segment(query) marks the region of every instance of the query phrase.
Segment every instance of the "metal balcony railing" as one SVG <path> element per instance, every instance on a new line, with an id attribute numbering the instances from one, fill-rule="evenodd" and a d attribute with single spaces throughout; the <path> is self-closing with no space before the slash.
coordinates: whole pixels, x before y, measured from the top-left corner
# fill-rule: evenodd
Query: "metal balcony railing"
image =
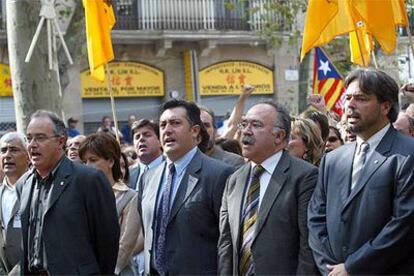
<path id="1" fill-rule="evenodd" d="M 115 0 L 113 2 L 117 19 L 117 23 L 114 29 L 125 30 L 190 30 L 194 31 L 201 30 L 261 30 L 266 22 L 276 22 L 283 25 L 284 19 L 278 14 L 265 8 L 272 0 L 251 0 L 246 2 L 235 0 Z M 291 26 L 284 26 L 288 31 Z"/>

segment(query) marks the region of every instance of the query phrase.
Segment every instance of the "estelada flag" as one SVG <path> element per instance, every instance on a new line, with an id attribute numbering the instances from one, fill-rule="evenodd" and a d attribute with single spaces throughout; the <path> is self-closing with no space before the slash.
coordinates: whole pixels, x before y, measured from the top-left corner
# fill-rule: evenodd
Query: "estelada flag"
<path id="1" fill-rule="evenodd" d="M 83 0 L 83 4 L 85 9 L 85 17 L 86 27 L 87 45 L 89 64 L 92 77 L 103 82 L 105 78 L 105 74 L 104 65 L 114 59 L 111 37 L 111 31 L 116 22 L 114 12 L 111 4 L 109 0 Z"/>
<path id="2" fill-rule="evenodd" d="M 342 77 L 323 51 L 319 47 L 315 47 L 314 68 L 313 93 L 316 94 L 322 95 L 324 98 L 328 109 L 333 111 L 340 116 L 342 115 L 342 110 L 343 108 L 341 100 L 340 102 L 341 97 L 344 93 L 344 81 Z"/>

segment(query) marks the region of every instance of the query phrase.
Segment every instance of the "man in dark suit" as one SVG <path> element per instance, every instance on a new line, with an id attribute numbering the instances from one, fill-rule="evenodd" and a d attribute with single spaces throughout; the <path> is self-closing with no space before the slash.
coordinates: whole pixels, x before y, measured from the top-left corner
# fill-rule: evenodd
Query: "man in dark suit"
<path id="1" fill-rule="evenodd" d="M 414 191 L 414 140 L 397 132 L 392 126 L 398 114 L 398 86 L 391 77 L 380 71 L 369 69 L 358 69 L 350 74 L 345 81 L 345 109 L 348 128 L 357 135 L 356 142 L 345 145 L 327 154 L 321 161 L 318 182 L 309 205 L 309 242 L 319 269 L 324 275 L 373 274 L 414 274 Z"/>
<path id="2" fill-rule="evenodd" d="M 71 161 L 65 157 L 63 147 L 66 141 L 66 135 L 64 123 L 57 115 L 49 111 L 39 110 L 34 113 L 27 128 L 28 152 L 34 168 L 20 179 L 18 184 L 18 193 L 21 204 L 20 210 L 21 214 L 23 249 L 22 266 L 21 270 L 23 274 L 51 275 L 76 274 L 113 274 L 117 258 L 119 237 L 119 228 L 114 195 L 109 182 L 102 172 Z"/>
<path id="3" fill-rule="evenodd" d="M 129 176 L 128 186 L 133 189 L 139 191 L 139 184 L 145 173 L 151 171 L 161 164 L 163 160 L 161 145 L 159 138 L 159 127 L 157 123 L 146 119 L 141 119 L 141 120 L 134 122 L 131 129 L 134 146 L 137 153 L 139 162 L 129 168 L 130 172 L 130 178 Z"/>
<path id="4" fill-rule="evenodd" d="M 287 111 L 280 105 L 269 102 L 255 104 L 248 112 L 239 126 L 242 132 L 242 145 L 243 155 L 251 161 L 239 169 L 228 180 L 223 196 L 223 201 L 220 214 L 220 237 L 218 245 L 219 255 L 219 275 L 277 275 L 300 274 L 313 274 L 317 272 L 307 240 L 308 235 L 307 226 L 307 206 L 317 180 L 317 168 L 304 161 L 290 156 L 284 149 L 289 138 L 290 130 L 290 117 Z"/>
<path id="5" fill-rule="evenodd" d="M 218 227 L 219 213 L 222 193 L 227 177 L 233 172 L 232 168 L 221 162 L 208 157 L 201 152 L 206 147 L 208 140 L 208 135 L 204 128 L 200 119 L 200 110 L 195 104 L 180 100 L 173 100 L 164 104 L 161 109 L 160 124 L 160 132 L 161 142 L 167 160 L 153 172 L 151 177 L 145 179 L 144 189 L 142 195 L 142 216 L 145 235 L 145 273 L 168 275 L 181 275 L 185 274 L 198 275 L 215 275 L 217 271 L 217 244 L 219 232 Z"/>
<path id="6" fill-rule="evenodd" d="M 9 132 L 0 138 L 0 165 L 5 174 L 3 181 L 0 187 L 0 221 L 1 225 L 0 238 L 0 274 L 7 274 L 11 272 L 18 263 L 21 258 L 21 219 L 19 211 L 20 205 L 17 196 L 15 185 L 17 181 L 28 169 L 29 163 L 29 159 L 26 147 L 26 139 L 22 134 L 15 132 Z"/>
<path id="7" fill-rule="evenodd" d="M 217 130 L 215 121 L 215 117 L 214 113 L 210 110 L 204 107 L 200 107 L 201 113 L 201 119 L 203 123 L 205 128 L 209 135 L 209 142 L 205 153 L 210 157 L 221 161 L 237 169 L 245 163 L 243 158 L 236 154 L 222 150 L 220 147 L 215 145 L 215 142 Z"/>

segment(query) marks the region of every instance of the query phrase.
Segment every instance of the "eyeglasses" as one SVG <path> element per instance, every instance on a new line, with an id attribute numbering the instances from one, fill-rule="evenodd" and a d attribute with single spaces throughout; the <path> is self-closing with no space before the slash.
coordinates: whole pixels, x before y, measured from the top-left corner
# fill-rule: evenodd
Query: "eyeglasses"
<path id="1" fill-rule="evenodd" d="M 333 143 L 339 140 L 338 139 L 338 138 L 334 136 L 330 136 L 332 137 L 328 137 L 327 141 L 331 143 Z"/>
<path id="2" fill-rule="evenodd" d="M 236 125 L 239 130 L 244 130 L 248 128 L 249 124 L 253 130 L 259 130 L 263 128 L 264 128 L 265 125 L 261 122 L 256 120 L 247 121 L 249 120 L 245 120 Z M 275 124 L 274 128 L 278 128 L 283 129 L 283 127 L 276 125 Z"/>
<path id="3" fill-rule="evenodd" d="M 26 136 L 28 144 L 30 144 L 34 141 L 36 143 L 41 144 L 45 142 L 50 139 L 52 139 L 60 136 L 58 135 L 49 136 L 43 135 L 37 135 L 33 136 Z"/>

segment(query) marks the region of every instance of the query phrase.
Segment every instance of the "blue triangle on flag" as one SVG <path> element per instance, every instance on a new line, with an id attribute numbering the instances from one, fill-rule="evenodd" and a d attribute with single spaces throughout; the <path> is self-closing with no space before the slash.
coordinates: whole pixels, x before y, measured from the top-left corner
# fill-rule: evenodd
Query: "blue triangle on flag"
<path id="1" fill-rule="evenodd" d="M 339 73 L 338 73 L 333 65 L 323 52 L 319 47 L 315 47 L 316 52 L 317 72 L 318 80 L 322 80 L 331 78 L 338 79 L 342 79 Z"/>

